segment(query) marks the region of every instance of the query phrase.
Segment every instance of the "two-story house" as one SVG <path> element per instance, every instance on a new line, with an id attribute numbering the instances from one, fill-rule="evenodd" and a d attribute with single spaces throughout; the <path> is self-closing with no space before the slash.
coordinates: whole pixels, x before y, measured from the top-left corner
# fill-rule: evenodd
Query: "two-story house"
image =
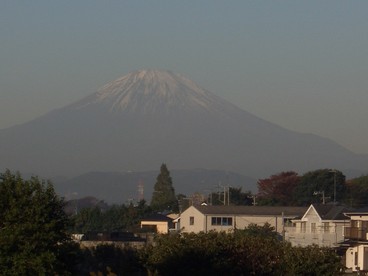
<path id="1" fill-rule="evenodd" d="M 306 246 L 314 244 L 321 246 L 338 247 L 340 242 L 344 241 L 344 234 L 343 236 L 344 227 L 349 225 L 350 221 L 349 217 L 345 216 L 344 212 L 350 210 L 343 206 L 329 205 L 322 205 L 312 204 L 300 219 L 296 219 L 292 220 L 293 224 L 293 227 L 288 227 L 284 238 L 294 246 Z"/>
<path id="2" fill-rule="evenodd" d="M 301 217 L 305 212 L 307 208 L 305 207 L 292 207 L 270 206 L 190 206 L 180 215 L 180 232 L 207 232 L 212 230 L 219 231 L 232 231 L 235 229 L 243 229 L 250 224 L 256 224 L 262 226 L 267 223 L 277 231 L 281 235 L 283 235 L 286 227 L 286 222 L 294 218 Z"/>
<path id="3" fill-rule="evenodd" d="M 368 271 L 368 207 L 351 212 L 347 212 L 344 214 L 351 219 L 349 226 L 345 227 L 344 231 L 344 235 L 345 239 L 344 244 L 348 246 L 346 253 L 346 267 L 352 269 L 352 271 Z"/>

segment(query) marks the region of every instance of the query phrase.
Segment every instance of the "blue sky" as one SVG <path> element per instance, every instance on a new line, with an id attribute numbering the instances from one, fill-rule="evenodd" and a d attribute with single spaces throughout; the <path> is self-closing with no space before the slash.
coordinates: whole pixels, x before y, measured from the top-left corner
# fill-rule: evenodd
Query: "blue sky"
<path id="1" fill-rule="evenodd" d="M 151 68 L 167 69 L 187 76 L 205 88 L 262 118 L 292 130 L 315 134 L 332 139 L 357 153 L 368 153 L 368 107 L 368 1 L 200 1 L 136 1 L 0 1 L 0 128 L 4 128 L 30 120 L 53 109 L 64 106 L 92 93 L 107 82 L 138 69 Z"/>

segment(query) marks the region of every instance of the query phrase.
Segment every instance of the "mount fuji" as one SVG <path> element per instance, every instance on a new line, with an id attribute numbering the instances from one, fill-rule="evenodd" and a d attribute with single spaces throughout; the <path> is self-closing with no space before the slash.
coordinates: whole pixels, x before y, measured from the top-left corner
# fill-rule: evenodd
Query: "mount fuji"
<path id="1" fill-rule="evenodd" d="M 366 172 L 368 163 L 367 156 L 355 154 L 331 140 L 311 134 L 305 134 L 291 131 L 257 117 L 231 103 L 200 87 L 189 79 L 169 71 L 157 70 L 141 70 L 129 74 L 107 84 L 95 93 L 72 104 L 50 112 L 24 124 L 0 130 L 0 170 L 7 168 L 47 176 L 63 175 L 73 176 L 92 171 L 142 171 L 157 170 L 164 161 L 172 169 L 192 169 L 197 168 L 232 171 L 253 177 L 265 177 L 284 170 L 294 170 L 300 172 L 321 168 L 335 168 L 347 173 L 354 171 L 358 173 Z"/>

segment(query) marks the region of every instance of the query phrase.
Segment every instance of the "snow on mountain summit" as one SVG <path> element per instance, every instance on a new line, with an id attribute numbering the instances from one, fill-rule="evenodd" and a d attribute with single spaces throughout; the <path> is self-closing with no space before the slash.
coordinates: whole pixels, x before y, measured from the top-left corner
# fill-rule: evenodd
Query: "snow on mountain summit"
<path id="1" fill-rule="evenodd" d="M 109 82 L 101 88 L 94 94 L 78 103 L 77 108 L 93 104 L 102 104 L 108 107 L 110 112 L 118 112 L 123 110 L 128 111 L 140 111 L 146 114 L 154 112 L 158 109 L 166 110 L 191 107 L 209 110 L 211 106 L 214 102 L 218 101 L 218 97 L 203 89 L 190 80 L 182 76 L 169 71 L 159 70 L 140 70 L 128 74 L 116 80 Z"/>

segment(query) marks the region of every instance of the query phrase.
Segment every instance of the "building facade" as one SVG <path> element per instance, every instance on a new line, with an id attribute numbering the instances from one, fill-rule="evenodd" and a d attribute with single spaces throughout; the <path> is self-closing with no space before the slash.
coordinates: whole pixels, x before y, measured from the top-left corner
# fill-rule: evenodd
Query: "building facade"
<path id="1" fill-rule="evenodd" d="M 288 227 L 285 234 L 285 239 L 290 242 L 294 246 L 306 246 L 314 244 L 321 246 L 334 247 L 339 247 L 339 245 L 344 239 L 344 227 L 350 225 L 350 221 L 349 217 L 345 216 L 344 212 L 348 211 L 347 207 L 332 205 L 311 205 L 301 218 L 292 220 L 293 223 L 292 227 Z"/>
<path id="2" fill-rule="evenodd" d="M 180 232 L 192 232 L 196 233 L 203 232 L 208 232 L 213 230 L 218 231 L 225 231 L 229 232 L 235 229 L 243 229 L 251 224 L 255 224 L 262 226 L 267 223 L 277 231 L 280 235 L 284 235 L 285 229 L 289 224 L 290 220 L 302 216 L 305 212 L 307 208 L 303 207 L 259 206 L 189 206 L 180 216 Z"/>
<path id="3" fill-rule="evenodd" d="M 344 214 L 351 219 L 349 226 L 345 227 L 344 232 L 344 237 L 345 239 L 344 243 L 347 247 L 345 259 L 346 261 L 345 265 L 353 271 L 368 271 L 368 208 L 364 208 L 353 212 L 347 212 Z"/>

